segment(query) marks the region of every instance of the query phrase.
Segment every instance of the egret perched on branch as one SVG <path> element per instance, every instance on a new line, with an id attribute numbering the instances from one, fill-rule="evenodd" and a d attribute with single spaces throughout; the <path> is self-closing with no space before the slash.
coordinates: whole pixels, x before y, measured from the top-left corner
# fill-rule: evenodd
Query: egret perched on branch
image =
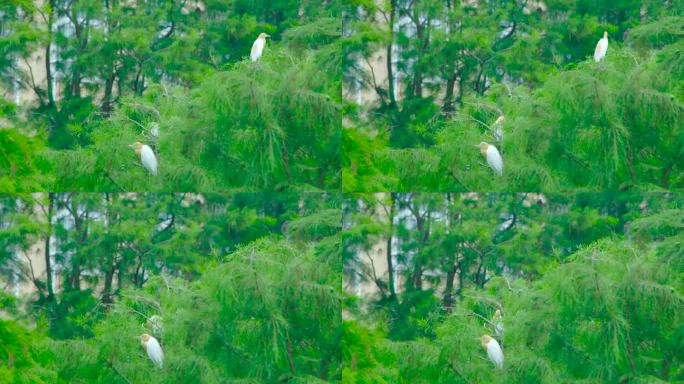
<path id="1" fill-rule="evenodd" d="M 262 32 L 255 41 L 251 49 L 250 57 L 252 62 L 257 62 L 262 55 L 266 43 L 266 39 L 271 36 Z"/>
<path id="2" fill-rule="evenodd" d="M 501 142 L 503 141 L 503 124 L 504 126 L 505 119 L 504 115 L 500 115 L 496 120 L 493 125 L 494 129 L 492 133 L 493 136 L 496 141 Z"/>
<path id="3" fill-rule="evenodd" d="M 152 329 L 153 333 L 158 336 L 162 334 L 163 330 L 163 324 L 162 319 L 161 317 L 157 315 L 152 315 L 154 316 L 149 317 L 146 323 L 149 328 Z"/>
<path id="4" fill-rule="evenodd" d="M 594 54 L 594 61 L 598 63 L 599 62 L 601 61 L 605 58 L 608 47 L 608 33 L 609 32 L 605 31 L 604 32 L 603 38 L 599 40 L 596 46 Z"/>
<path id="5" fill-rule="evenodd" d="M 143 165 L 152 175 L 156 176 L 157 173 L 158 163 L 153 151 L 148 145 L 143 144 L 139 142 L 136 142 L 130 146 L 132 147 L 140 158 Z"/>
<path id="6" fill-rule="evenodd" d="M 485 142 L 481 142 L 479 145 L 480 151 L 483 156 L 485 156 L 488 164 L 494 171 L 494 172 L 500 176 L 502 176 L 503 172 L 503 160 L 499 152 L 496 147 Z"/>
<path id="7" fill-rule="evenodd" d="M 503 369 L 503 363 L 504 359 L 503 352 L 498 342 L 489 335 L 483 335 L 481 338 L 481 343 L 483 348 L 487 353 L 488 357 L 497 368 Z"/>
<path id="8" fill-rule="evenodd" d="M 141 334 L 141 345 L 145 348 L 148 355 L 155 365 L 161 369 L 163 366 L 163 352 L 159 343 L 156 339 L 148 334 Z"/>
<path id="9" fill-rule="evenodd" d="M 504 325 L 502 316 L 501 311 L 497 309 L 494 314 L 491 322 L 496 336 L 500 338 L 503 336 L 504 329 Z"/>

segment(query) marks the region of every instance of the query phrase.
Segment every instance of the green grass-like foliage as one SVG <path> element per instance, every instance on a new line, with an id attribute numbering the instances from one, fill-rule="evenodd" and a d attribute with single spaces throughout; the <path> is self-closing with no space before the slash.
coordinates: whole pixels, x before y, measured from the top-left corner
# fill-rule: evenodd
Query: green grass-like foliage
<path id="1" fill-rule="evenodd" d="M 549 207 L 517 206 L 515 201 L 526 194 L 483 194 L 447 197 L 441 194 L 393 194 L 389 197 L 359 200 L 345 219 L 351 233 L 345 234 L 345 286 L 360 281 L 370 286 L 361 297 L 355 296 L 346 299 L 343 341 L 344 383 L 663 383 L 684 381 L 682 347 L 684 295 L 681 197 L 664 197 L 660 194 L 611 197 L 601 194 L 547 195 Z M 392 233 L 394 270 L 398 277 L 393 283 L 381 269 L 372 270 L 366 261 L 365 244 L 376 245 Z M 478 340 L 484 334 L 494 335 L 504 350 L 504 369 L 499 371 L 488 359 Z M 374 223 L 364 219 L 366 206 L 395 213 L 395 223 L 376 217 Z M 503 333 L 497 336 L 492 320 L 497 309 L 503 312 Z M 516 212 L 515 224 L 509 224 L 510 212 Z M 387 228 L 385 233 L 374 231 L 377 226 Z M 457 282 L 450 287 L 450 272 Z M 418 216 L 425 222 L 415 226 Z"/>
<path id="2" fill-rule="evenodd" d="M 213 195 L 189 194 L 137 194 L 53 193 L 0 197 L 0 277 L 9 290 L 0 292 L 0 377 L 3 383 L 250 383 L 274 382 L 315 383 L 339 382 L 341 378 L 341 271 L 339 198 L 334 195 L 281 193 Z M 164 369 L 156 368 L 140 344 L 141 333 L 151 334 L 159 340 L 165 353 Z M 43 271 L 36 269 L 45 255 L 31 250 L 49 239 L 50 265 Z M 155 315 L 162 317 L 162 330 L 148 326 L 146 320 Z"/>
<path id="3" fill-rule="evenodd" d="M 89 0 L 76 2 L 55 1 L 42 4 L 20 1 L 0 4 L 0 89 L 8 100 L 0 99 L 0 121 L 2 148 L 0 155 L 0 191 L 12 192 L 51 191 L 80 191 L 93 192 L 154 191 L 333 190 L 340 188 L 340 65 L 341 61 L 339 4 L 280 0 L 274 2 L 218 1 L 196 4 L 135 1 L 106 3 Z M 152 147 L 159 162 L 159 176 L 151 177 L 130 147 L 137 140 Z M 271 34 L 262 57 L 255 64 L 248 58 L 253 43 L 261 31 Z M 45 68 L 46 59 L 51 70 L 48 80 L 34 79 L 33 67 Z M 47 46 L 54 56 L 36 56 L 36 52 L 44 52 Z M 151 135 L 153 125 L 159 127 L 159 138 Z M 52 34 L 45 26 L 52 24 Z"/>
<path id="4" fill-rule="evenodd" d="M 393 4 L 396 24 L 400 15 L 424 12 L 424 24 L 415 18 L 407 21 L 410 26 L 389 31 L 370 14 L 360 14 L 350 25 L 348 77 L 351 100 L 356 91 L 371 101 L 348 107 L 349 128 L 343 130 L 343 189 L 350 192 L 413 191 L 560 191 L 677 190 L 684 187 L 684 97 L 682 57 L 684 22 L 680 7 L 666 4 L 641 7 L 642 19 L 635 19 L 638 1 L 624 5 L 624 13 L 614 14 L 605 9 L 573 2 L 545 2 L 547 9 L 537 16 L 512 4 L 492 3 L 485 7 L 470 8 L 456 3 L 450 7 L 431 0 Z M 476 146 L 483 141 L 496 146 L 504 159 L 504 176 L 497 178 Z M 374 58 L 374 52 L 394 51 L 393 84 L 367 69 L 371 62 L 376 72 L 386 71 L 385 58 Z M 610 40 L 606 60 L 596 64 L 591 54 L 604 29 L 609 31 Z M 383 39 L 373 37 L 367 28 L 386 35 Z M 503 115 L 506 122 L 495 126 L 496 119 Z M 503 138 L 494 133 L 502 130 Z"/>
<path id="5" fill-rule="evenodd" d="M 56 352 L 62 357 L 56 368 L 62 381 L 74 383 L 132 383 L 150 382 L 217 383 L 276 382 L 280 380 L 297 380 L 306 382 L 307 378 L 316 378 L 322 383 L 337 376 L 338 358 L 335 351 L 339 348 L 339 307 L 338 292 L 330 286 L 332 273 L 328 266 L 318 261 L 310 249 L 303 249 L 285 241 L 262 240 L 251 244 L 230 255 L 226 261 L 216 265 L 199 280 L 191 284 L 178 280 L 152 279 L 144 290 L 130 290 L 122 294 L 122 298 L 95 329 L 95 337 L 84 341 L 75 340 L 55 343 Z M 155 314 L 163 316 L 163 333 L 153 335 L 159 339 L 165 354 L 165 366 L 163 370 L 156 369 L 139 343 L 139 334 L 153 332 L 144 325 L 146 318 Z"/>

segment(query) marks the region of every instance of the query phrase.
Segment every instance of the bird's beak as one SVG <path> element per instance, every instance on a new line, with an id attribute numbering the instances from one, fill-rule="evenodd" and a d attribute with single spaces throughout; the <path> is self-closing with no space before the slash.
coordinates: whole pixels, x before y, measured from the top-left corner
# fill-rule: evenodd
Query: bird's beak
<path id="1" fill-rule="evenodd" d="M 272 36 L 267 34 L 265 36 L 266 38 L 270 38 Z"/>

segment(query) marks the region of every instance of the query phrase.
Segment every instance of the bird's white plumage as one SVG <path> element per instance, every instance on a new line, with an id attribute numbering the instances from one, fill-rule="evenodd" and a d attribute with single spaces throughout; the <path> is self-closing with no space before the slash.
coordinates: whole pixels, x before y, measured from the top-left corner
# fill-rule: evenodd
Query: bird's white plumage
<path id="1" fill-rule="evenodd" d="M 153 175 L 157 176 L 158 167 L 158 163 L 155 155 L 151 148 L 147 145 L 143 145 L 140 151 L 140 155 L 143 166 Z"/>
<path id="2" fill-rule="evenodd" d="M 502 176 L 503 170 L 503 161 L 501 156 L 497 148 L 493 145 L 489 145 L 486 152 L 486 157 L 488 165 L 500 176 Z"/>
<path id="3" fill-rule="evenodd" d="M 252 62 L 256 62 L 262 55 L 266 42 L 266 38 L 261 36 L 259 36 L 255 41 L 253 44 L 250 55 L 250 58 Z"/>
<path id="4" fill-rule="evenodd" d="M 594 57 L 594 61 L 598 63 L 599 62 L 605 58 L 607 52 L 608 44 L 608 39 L 607 32 L 604 32 L 604 36 L 603 38 L 599 40 L 595 49 Z"/>
<path id="5" fill-rule="evenodd" d="M 164 358 L 162 349 L 158 341 L 154 337 L 150 336 L 145 345 L 146 350 L 149 357 L 153 362 L 156 365 L 160 368 L 163 368 L 163 358 Z"/>
<path id="6" fill-rule="evenodd" d="M 503 367 L 503 363 L 504 359 L 503 352 L 499 344 L 495 339 L 491 338 L 487 344 L 486 349 L 488 357 L 492 363 L 500 369 L 504 368 Z"/>

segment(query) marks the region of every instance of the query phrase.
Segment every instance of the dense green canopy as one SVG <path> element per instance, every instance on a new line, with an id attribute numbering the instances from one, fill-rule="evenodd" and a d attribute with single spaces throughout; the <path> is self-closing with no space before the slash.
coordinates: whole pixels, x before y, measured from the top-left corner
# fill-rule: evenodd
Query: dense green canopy
<path id="1" fill-rule="evenodd" d="M 326 194 L 269 194 L 201 195 L 113 194 L 57 194 L 2 198 L 0 270 L 6 281 L 28 284 L 30 295 L 0 295 L 1 312 L 14 320 L 0 320 L 0 377 L 3 383 L 252 383 L 285 381 L 294 383 L 339 382 L 341 378 L 341 278 L 339 197 Z M 142 333 L 152 334 L 160 341 L 165 355 L 164 369 L 155 368 L 138 339 Z M 48 273 L 33 272 L 42 254 L 30 264 L 24 256 L 35 244 L 42 244 L 50 238 Z M 146 323 L 154 315 L 162 317 L 162 330 L 155 329 Z"/>
<path id="2" fill-rule="evenodd" d="M 624 0 L 1 0 L 0 15 L 0 384 L 250 383 L 447 384 L 684 383 L 684 193 L 684 119 L 684 0 Z M 139 339 L 145 333 L 157 338 L 164 352 L 163 368 L 151 361 Z M 480 151 L 480 142 L 492 144 L 503 157 L 503 175 L 495 175 Z M 503 347 L 503 369 L 494 365 L 480 343 L 489 334 Z M 134 149 L 136 141 L 148 145 L 158 161 L 158 175 L 151 175 Z M 260 60 L 250 60 L 251 45 L 262 32 L 270 35 Z M 593 50 L 605 31 L 609 40 L 606 59 L 595 61 Z"/>
<path id="3" fill-rule="evenodd" d="M 363 10 L 348 16 L 346 27 L 345 91 L 348 101 L 347 126 L 343 131 L 343 186 L 346 191 L 485 191 L 667 190 L 684 188 L 684 69 L 681 51 L 684 47 L 683 2 L 557 0 L 540 2 L 522 1 L 478 1 L 472 2 L 425 0 L 415 1 L 389 0 L 363 3 Z M 503 156 L 504 177 L 496 177 L 476 147 L 482 141 L 495 145 Z M 604 30 L 609 33 L 609 47 L 605 61 L 594 63 L 593 51 Z M 494 124 L 500 116 L 506 117 L 504 123 Z M 353 97 L 364 94 L 360 105 Z"/>
<path id="4" fill-rule="evenodd" d="M 339 5 L 332 1 L 322 6 L 318 1 L 206 1 L 202 2 L 148 1 L 51 0 L 43 2 L 13 0 L 0 4 L 0 144 L 0 191 L 152 191 L 305 190 L 338 189 L 340 184 L 340 86 L 341 60 Z M 151 146 L 159 162 L 159 175 L 151 178 L 129 146 L 137 140 Z M 271 33 L 263 56 L 256 64 L 249 60 L 250 47 L 261 31 Z M 159 130 L 158 138 L 152 134 L 154 126 Z"/>
<path id="5" fill-rule="evenodd" d="M 596 194 L 559 195 L 509 194 L 394 194 L 358 198 L 347 203 L 344 238 L 345 285 L 350 292 L 359 282 L 373 286 L 372 294 L 347 298 L 343 337 L 344 378 L 347 383 L 660 383 L 684 381 L 683 347 L 684 272 L 684 200 L 682 195 Z M 487 358 L 478 338 L 484 334 L 495 335 L 504 350 L 504 370 L 498 370 Z M 367 255 L 375 244 L 387 244 L 376 265 L 385 257 L 390 268 L 387 274 L 372 268 Z M 492 317 L 497 309 L 503 313 L 503 330 L 497 335 Z M 387 212 L 387 216 L 370 214 L 375 210 Z"/>

